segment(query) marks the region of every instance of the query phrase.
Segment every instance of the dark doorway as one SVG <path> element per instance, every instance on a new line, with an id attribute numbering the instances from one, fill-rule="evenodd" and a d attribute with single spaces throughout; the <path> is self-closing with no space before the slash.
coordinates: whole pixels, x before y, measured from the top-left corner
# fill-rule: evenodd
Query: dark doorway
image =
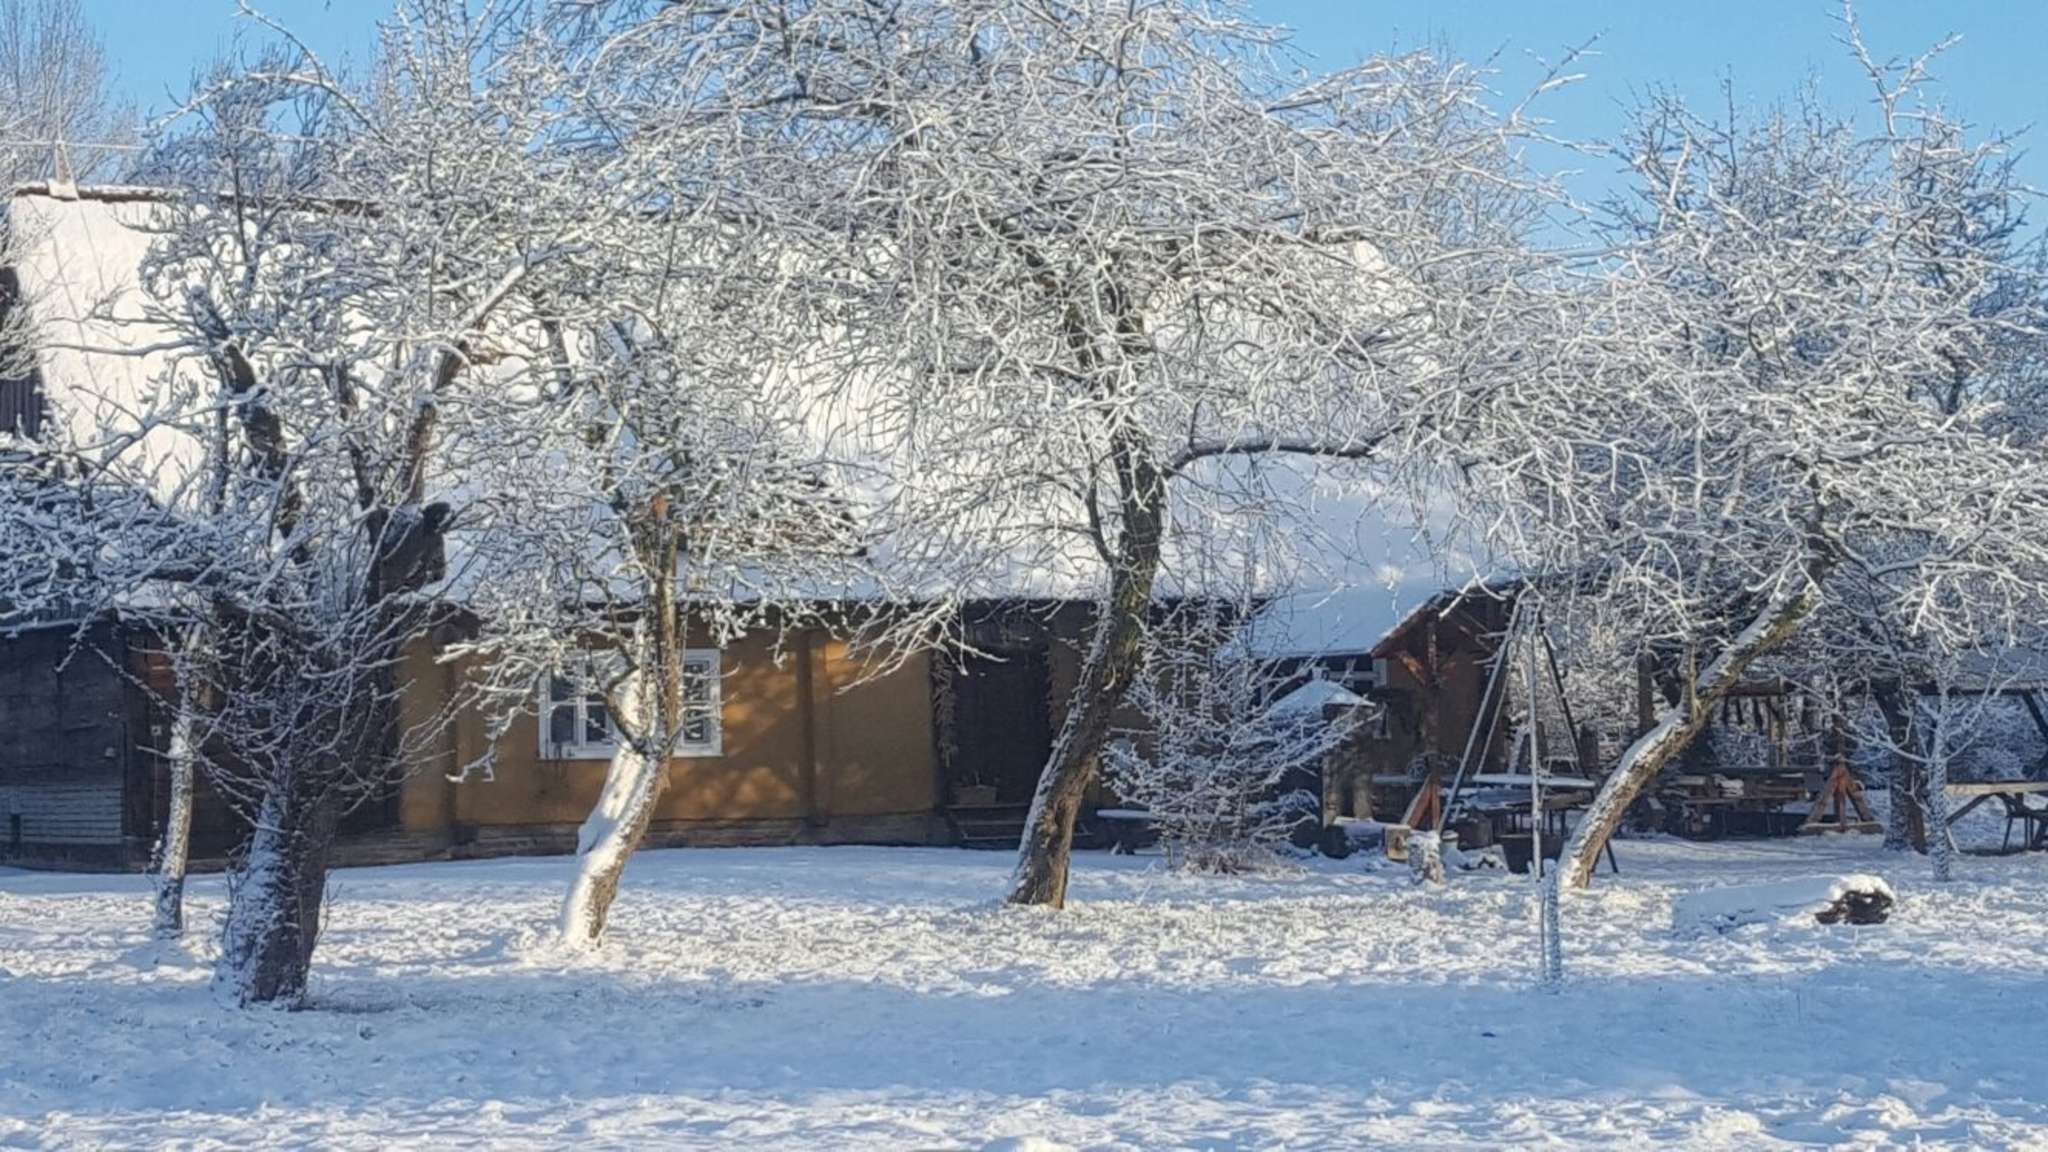
<path id="1" fill-rule="evenodd" d="M 1052 744 L 1049 704 L 1050 678 L 1046 653 L 1041 649 L 1004 652 L 998 658 L 970 657 L 963 661 L 952 677 L 953 707 L 949 775 L 957 796 L 962 788 L 994 787 L 994 804 L 1025 804 L 1031 799 Z"/>

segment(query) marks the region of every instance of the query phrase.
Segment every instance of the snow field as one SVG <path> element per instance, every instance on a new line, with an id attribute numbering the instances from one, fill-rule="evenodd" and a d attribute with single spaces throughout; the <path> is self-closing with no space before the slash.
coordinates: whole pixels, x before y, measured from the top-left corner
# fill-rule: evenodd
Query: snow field
<path id="1" fill-rule="evenodd" d="M 1539 992 L 1528 886 L 1518 876 L 1459 874 L 1443 890 L 1416 889 L 1403 870 L 1368 870 L 1356 858 L 1283 879 L 1198 879 L 1160 873 L 1154 860 L 1083 854 L 1065 913 L 995 906 L 1010 861 L 1005 855 L 908 848 L 691 850 L 645 853 L 631 862 L 606 949 L 593 957 L 556 949 L 544 937 L 571 871 L 566 858 L 430 864 L 337 872 L 308 1012 L 222 1010 L 205 988 L 224 894 L 217 876 L 195 879 L 186 941 L 153 941 L 143 878 L 0 872 L 0 1146 L 105 1146 L 979 1148 L 1581 1147 L 2048 1146 L 2048 1060 L 2037 1041 L 2048 976 L 2048 857 L 1964 858 L 1958 883 L 1936 888 L 1920 858 L 1891 858 L 1864 838 L 1737 843 L 1623 842 L 1622 874 L 1565 903 L 1566 988 Z M 1859 929 L 1773 922 L 1708 933 L 1672 927 L 1674 901 L 1706 886 L 1851 871 L 1885 875 L 1900 897 L 1890 924 Z"/>

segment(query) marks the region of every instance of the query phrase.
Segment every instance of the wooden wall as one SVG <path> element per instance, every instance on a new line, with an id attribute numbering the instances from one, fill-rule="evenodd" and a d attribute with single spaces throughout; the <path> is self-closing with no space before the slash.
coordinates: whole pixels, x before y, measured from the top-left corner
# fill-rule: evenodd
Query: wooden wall
<path id="1" fill-rule="evenodd" d="M 883 674 L 872 674 L 839 639 L 816 630 L 786 640 L 779 652 L 769 636 L 743 639 L 722 652 L 722 750 L 717 757 L 677 757 L 649 843 L 945 842 L 933 739 L 929 661 L 920 655 Z M 145 867 L 160 824 L 167 788 L 146 697 L 104 658 L 132 659 L 115 630 L 104 628 L 58 672 L 73 635 L 60 628 L 0 641 L 0 861 L 64 866 Z M 448 779 L 486 749 L 484 717 L 471 712 L 417 751 L 417 764 L 398 795 L 396 831 L 344 838 L 337 862 L 415 859 L 444 853 L 567 852 L 602 787 L 607 762 L 542 759 L 535 716 L 522 717 L 499 743 L 491 778 Z M 409 655 L 401 724 L 409 728 L 427 721 L 454 692 L 466 669 L 438 662 L 424 645 Z M 196 867 L 212 866 L 231 848 L 241 827 L 204 786 L 194 845 Z"/>
<path id="2" fill-rule="evenodd" d="M 148 739 L 139 693 L 122 674 L 128 654 L 116 628 L 101 624 L 74 652 L 75 632 L 65 627 L 45 629 L 0 640 L 0 858 L 26 862 L 59 862 L 126 867 L 149 851 L 146 808 L 139 817 L 129 809 L 147 798 L 131 796 L 130 775 L 147 754 L 138 746 Z"/>
<path id="3" fill-rule="evenodd" d="M 1361 735 L 1331 760 L 1325 798 L 1335 814 L 1365 814 L 1374 780 L 1407 776 L 1424 756 L 1444 765 L 1446 773 L 1453 771 L 1479 716 L 1488 674 L 1487 662 L 1505 625 L 1506 607 L 1501 602 L 1479 599 L 1463 603 L 1446 614 L 1428 613 L 1384 644 L 1387 680 L 1370 695 L 1386 709 L 1384 735 Z M 1504 761 L 1509 734 L 1497 730 L 1475 769 L 1496 768 Z M 1374 811 L 1379 819 L 1398 819 L 1399 812 Z"/>
<path id="4" fill-rule="evenodd" d="M 722 650 L 722 750 L 718 756 L 674 758 L 653 841 L 708 842 L 785 842 L 795 840 L 930 841 L 935 835 L 936 795 L 928 663 L 921 655 L 884 674 L 873 675 L 836 639 L 815 630 L 787 639 L 778 653 L 771 636 L 745 637 Z M 599 795 L 608 762 L 543 758 L 537 716 L 521 716 L 497 745 L 489 777 L 449 782 L 449 769 L 479 757 L 487 739 L 481 716 L 465 715 L 404 790 L 399 810 L 403 832 L 416 837 L 446 836 L 456 847 L 473 842 L 479 850 L 565 851 Z M 435 665 L 421 652 L 412 662 L 414 684 L 448 691 L 461 669 Z M 409 697 L 417 714 L 428 697 Z"/>

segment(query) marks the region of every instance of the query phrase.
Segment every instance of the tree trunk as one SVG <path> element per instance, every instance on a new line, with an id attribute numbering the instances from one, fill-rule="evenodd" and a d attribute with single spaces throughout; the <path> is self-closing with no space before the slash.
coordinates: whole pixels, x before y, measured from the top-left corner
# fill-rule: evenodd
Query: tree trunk
<path id="1" fill-rule="evenodd" d="M 304 999 L 313 950 L 317 940 L 331 845 L 340 812 L 330 791 L 316 782 L 332 777 L 332 772 L 301 772 L 281 768 L 261 807 L 245 858 L 231 876 L 230 906 L 214 980 L 215 993 L 236 1006 L 265 1005 L 298 1006 Z"/>
<path id="2" fill-rule="evenodd" d="M 1625 751 L 1575 829 L 1561 860 L 1561 883 L 1582 889 L 1589 885 L 1601 855 L 1631 804 L 1668 762 L 1685 750 L 1710 721 L 1716 706 L 1740 682 L 1749 665 L 1791 636 L 1820 602 L 1817 576 L 1809 574 L 1798 591 L 1777 596 L 1697 677 L 1683 699 L 1662 711 L 1656 723 Z"/>
<path id="3" fill-rule="evenodd" d="M 1151 584 L 1148 572 L 1142 595 L 1133 589 L 1110 597 L 1070 699 L 1066 717 L 1034 794 L 1007 902 L 1064 907 L 1073 835 L 1079 809 L 1097 773 L 1100 754 L 1112 720 L 1142 662 L 1142 637 Z"/>
<path id="4" fill-rule="evenodd" d="M 1886 722 L 1889 740 L 1892 746 L 1887 772 L 1888 813 L 1883 847 L 1888 851 L 1926 850 L 1925 827 L 1917 791 L 1919 773 L 1917 761 L 1910 751 L 1912 735 L 1906 690 L 1899 683 L 1886 683 L 1874 687 L 1873 694 Z"/>
<path id="5" fill-rule="evenodd" d="M 1941 695 L 1929 735 L 1926 759 L 1926 812 L 1929 842 L 1928 846 L 1932 878 L 1937 882 L 1947 882 L 1953 879 L 1955 849 L 1949 822 L 1950 807 L 1946 790 L 1949 776 L 1949 701 L 1945 689 Z"/>
<path id="6" fill-rule="evenodd" d="M 682 728 L 683 623 L 679 611 L 676 573 L 684 548 L 682 537 L 669 517 L 667 497 L 659 494 L 650 500 L 641 519 L 631 527 L 635 555 L 645 580 L 644 610 L 635 626 L 631 666 L 610 707 L 622 734 L 598 802 L 578 833 L 578 870 L 562 909 L 559 927 L 564 942 L 591 948 L 601 943 L 626 863 L 642 843 L 667 784 L 671 751 Z"/>
<path id="7" fill-rule="evenodd" d="M 1149 462 L 1140 445 L 1119 441 L 1118 455 L 1122 502 L 1122 529 L 1107 602 L 1073 692 L 1062 728 L 1043 771 L 1030 808 L 1007 901 L 1012 904 L 1064 906 L 1075 825 L 1082 802 L 1097 773 L 1102 749 L 1115 711 L 1120 708 L 1142 664 L 1144 632 L 1159 564 L 1163 526 L 1165 478 Z"/>
<path id="8" fill-rule="evenodd" d="M 578 832 L 577 872 L 561 911 L 560 932 L 565 943 L 592 948 L 601 942 L 626 863 L 643 840 L 667 783 L 667 758 L 647 755 L 630 740 L 622 740 L 612 759 L 601 798 Z M 645 699 L 640 673 L 633 673 L 615 698 L 620 706 L 636 707 Z"/>
<path id="9" fill-rule="evenodd" d="M 153 930 L 160 936 L 173 937 L 181 934 L 184 923 L 182 901 L 187 870 L 193 801 L 194 769 L 192 753 L 193 703 L 188 694 L 181 690 L 170 736 L 167 756 L 170 776 L 170 793 L 165 823 L 157 854 L 155 904 Z"/>

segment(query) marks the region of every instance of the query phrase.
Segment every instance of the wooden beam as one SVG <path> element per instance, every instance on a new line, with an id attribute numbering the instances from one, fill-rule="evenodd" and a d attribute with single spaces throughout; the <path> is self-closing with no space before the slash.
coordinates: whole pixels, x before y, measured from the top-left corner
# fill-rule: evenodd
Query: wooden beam
<path id="1" fill-rule="evenodd" d="M 1442 788 L 1439 768 L 1431 768 L 1405 811 L 1402 823 L 1413 830 L 1434 829 L 1443 812 L 1442 797 Z"/>
<path id="2" fill-rule="evenodd" d="M 2045 716 L 2034 689 L 2023 689 L 2019 694 L 2039 732 L 2044 738 L 2048 738 L 2048 715 Z"/>

